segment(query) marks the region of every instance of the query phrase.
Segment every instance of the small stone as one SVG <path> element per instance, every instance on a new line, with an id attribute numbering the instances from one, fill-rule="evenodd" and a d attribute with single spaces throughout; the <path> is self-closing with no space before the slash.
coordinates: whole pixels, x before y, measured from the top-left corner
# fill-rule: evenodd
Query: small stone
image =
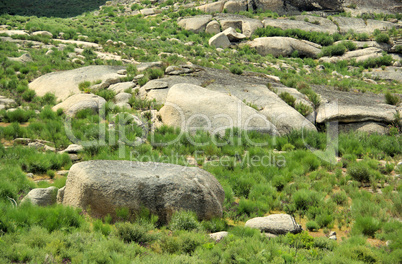
<path id="1" fill-rule="evenodd" d="M 127 70 L 123 69 L 118 71 L 117 70 L 117 74 L 122 75 L 126 75 L 127 74 Z"/>
<path id="2" fill-rule="evenodd" d="M 209 234 L 210 238 L 216 240 L 214 241 L 218 242 L 224 238 L 228 236 L 228 232 L 224 231 L 220 232 L 218 232 Z"/>
<path id="3" fill-rule="evenodd" d="M 329 239 L 333 240 L 337 240 L 337 239 L 336 235 L 332 235 L 334 236 L 330 236 Z"/>
<path id="4" fill-rule="evenodd" d="M 28 173 L 25 175 L 29 178 L 34 178 L 34 174 L 32 173 Z"/>

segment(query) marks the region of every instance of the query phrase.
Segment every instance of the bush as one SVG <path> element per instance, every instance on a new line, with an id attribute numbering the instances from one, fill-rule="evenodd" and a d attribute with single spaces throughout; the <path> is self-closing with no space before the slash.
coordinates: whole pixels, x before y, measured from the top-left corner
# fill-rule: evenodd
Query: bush
<path id="1" fill-rule="evenodd" d="M 320 55 L 321 57 L 324 56 L 342 56 L 347 50 L 347 48 L 342 44 L 332 45 L 334 46 L 323 47 L 323 48 Z"/>
<path id="2" fill-rule="evenodd" d="M 27 110 L 17 109 L 13 111 L 8 111 L 6 112 L 4 117 L 6 122 L 15 122 L 22 123 L 26 122 L 31 118 L 35 116 L 35 112 L 31 110 Z"/>
<path id="3" fill-rule="evenodd" d="M 148 231 L 146 227 L 138 224 L 136 223 L 123 222 L 119 222 L 115 224 L 115 229 L 113 232 L 113 234 L 121 239 L 126 243 L 132 243 L 130 242 L 140 243 L 144 243 L 149 242 L 153 239 L 152 238 L 148 233 Z"/>
<path id="4" fill-rule="evenodd" d="M 301 115 L 306 116 L 313 112 L 313 109 L 309 106 L 302 103 L 297 103 L 295 106 L 295 108 Z"/>
<path id="5" fill-rule="evenodd" d="M 374 235 L 381 227 L 381 222 L 376 219 L 370 216 L 367 216 L 363 217 L 361 216 L 356 218 L 356 221 L 353 227 L 353 232 L 360 233 L 364 235 L 374 237 Z"/>
<path id="6" fill-rule="evenodd" d="M 338 205 L 346 205 L 348 200 L 348 198 L 345 192 L 343 191 L 335 193 L 331 196 L 331 197 L 334 202 Z"/>
<path id="7" fill-rule="evenodd" d="M 378 34 L 375 38 L 375 41 L 379 43 L 389 43 L 390 39 L 390 38 L 387 34 L 383 33 Z"/>
<path id="8" fill-rule="evenodd" d="M 230 69 L 231 73 L 239 75 L 241 75 L 243 72 L 241 68 L 235 65 L 231 66 Z"/>
<path id="9" fill-rule="evenodd" d="M 103 90 L 101 90 L 96 93 L 96 95 L 97 95 L 104 98 L 106 101 L 110 101 L 111 100 L 115 97 L 116 93 L 114 91 L 105 89 Z"/>
<path id="10" fill-rule="evenodd" d="M 295 106 L 295 101 L 296 101 L 295 97 L 294 97 L 290 94 L 287 92 L 283 92 L 278 96 L 289 105 L 293 107 Z"/>
<path id="11" fill-rule="evenodd" d="M 398 96 L 399 95 L 392 95 L 388 90 L 385 94 L 385 100 L 387 104 L 393 105 L 397 105 L 399 103 L 400 99 Z"/>
<path id="12" fill-rule="evenodd" d="M 186 230 L 188 231 L 200 229 L 201 226 L 197 219 L 197 215 L 193 212 L 187 211 L 178 211 L 173 214 L 169 224 L 169 228 L 172 230 Z"/>
<path id="13" fill-rule="evenodd" d="M 316 223 L 318 222 L 312 221 L 310 221 L 306 223 L 306 226 L 307 230 L 315 232 L 319 230 L 320 226 Z"/>
<path id="14" fill-rule="evenodd" d="M 41 100 L 43 106 L 44 105 L 55 105 L 56 103 L 56 97 L 53 93 L 49 93 L 49 92 L 47 93 L 43 96 Z"/>
<path id="15" fill-rule="evenodd" d="M 33 90 L 32 90 L 29 89 L 25 91 L 22 95 L 23 100 L 28 101 L 26 102 L 31 102 L 36 95 L 35 91 Z"/>
<path id="16" fill-rule="evenodd" d="M 321 228 L 326 227 L 328 227 L 333 221 L 333 216 L 328 214 L 324 214 L 326 213 L 319 215 L 315 217 L 315 219 L 317 223 Z"/>
<path id="17" fill-rule="evenodd" d="M 357 162 L 355 163 L 353 163 L 349 166 L 348 167 L 347 171 L 350 176 L 355 180 L 361 182 L 369 182 L 370 180 L 370 169 L 366 162 Z"/>

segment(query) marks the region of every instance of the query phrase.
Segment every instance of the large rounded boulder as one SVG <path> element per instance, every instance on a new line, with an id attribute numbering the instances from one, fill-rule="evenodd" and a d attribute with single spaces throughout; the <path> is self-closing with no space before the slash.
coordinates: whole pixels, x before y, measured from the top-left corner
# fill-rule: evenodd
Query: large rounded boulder
<path id="1" fill-rule="evenodd" d="M 160 223 L 167 223 L 174 211 L 187 210 L 195 212 L 200 220 L 222 216 L 222 206 L 224 199 L 224 190 L 213 175 L 199 168 L 182 166 L 162 163 L 98 160 L 78 163 L 71 167 L 67 180 L 62 204 L 82 208 L 95 217 L 103 217 L 109 214 L 113 217 L 117 209 L 126 208 L 134 215 L 144 207 L 149 209 L 151 213 L 157 215 Z"/>

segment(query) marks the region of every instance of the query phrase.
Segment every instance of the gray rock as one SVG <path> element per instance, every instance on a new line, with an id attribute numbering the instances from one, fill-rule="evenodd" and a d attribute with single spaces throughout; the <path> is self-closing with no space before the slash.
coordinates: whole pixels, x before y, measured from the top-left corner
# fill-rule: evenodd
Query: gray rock
<path id="1" fill-rule="evenodd" d="M 8 57 L 9 60 L 14 61 L 20 62 L 26 64 L 24 63 L 30 62 L 34 61 L 33 60 L 31 56 L 29 55 L 31 54 L 26 53 L 22 55 L 21 56 L 16 58 L 12 57 Z"/>
<path id="2" fill-rule="evenodd" d="M 170 126 L 180 127 L 182 131 L 186 131 L 195 132 L 196 129 L 203 129 L 212 133 L 210 134 L 224 133 L 225 129 L 235 126 L 245 130 L 253 130 L 274 135 L 278 134 L 276 127 L 263 115 L 258 113 L 256 110 L 248 106 L 243 102 L 237 98 L 223 93 L 206 89 L 196 85 L 185 83 L 173 85 L 169 90 L 165 105 L 160 111 L 163 123 Z"/>
<path id="3" fill-rule="evenodd" d="M 78 87 L 79 84 L 85 81 L 89 81 L 92 82 L 100 80 L 103 81 L 110 79 L 120 78 L 121 76 L 117 74 L 117 71 L 126 68 L 121 66 L 112 66 L 98 65 L 96 66 L 89 66 L 66 71 L 56 72 L 46 74 L 36 79 L 29 84 L 29 88 L 35 91 L 38 96 L 42 96 L 49 92 L 54 94 L 58 100 L 64 100 L 68 97 L 72 95 L 81 93 Z"/>
<path id="4" fill-rule="evenodd" d="M 340 124 L 339 126 L 339 130 L 343 132 L 347 133 L 351 131 L 362 132 L 370 134 L 372 134 L 376 133 L 382 135 L 389 133 L 389 128 L 384 124 L 379 123 L 375 122 L 358 122 L 356 123 Z"/>
<path id="5" fill-rule="evenodd" d="M 180 66 L 168 66 L 165 71 L 166 74 L 171 75 L 178 75 L 192 73 L 198 70 L 195 67 L 186 65 L 182 65 Z"/>
<path id="6" fill-rule="evenodd" d="M 274 214 L 264 217 L 259 217 L 248 220 L 245 225 L 247 227 L 258 229 L 263 232 L 272 233 L 270 234 L 279 235 L 289 233 L 300 233 L 302 230 L 301 226 L 296 223 L 295 219 L 291 216 L 287 214 Z"/>
<path id="7" fill-rule="evenodd" d="M 8 36 L 19 35 L 28 35 L 28 33 L 26 31 L 22 30 L 0 30 L 0 34 L 7 34 Z"/>
<path id="8" fill-rule="evenodd" d="M 228 13 L 238 13 L 242 11 L 247 11 L 247 1 L 245 0 L 229 0 L 231 1 L 227 1 L 224 5 L 224 10 L 227 10 Z"/>
<path id="9" fill-rule="evenodd" d="M 391 81 L 395 80 L 396 81 L 402 82 L 402 68 L 400 67 L 388 67 L 384 70 L 380 69 L 375 69 L 371 72 L 369 73 L 373 76 L 386 80 Z"/>
<path id="10" fill-rule="evenodd" d="M 196 9 L 198 9 L 206 13 L 221 13 L 223 11 L 223 7 L 225 2 L 223 1 L 217 1 L 219 2 L 210 3 L 196 7 Z"/>
<path id="11" fill-rule="evenodd" d="M 156 80 L 152 80 L 148 82 L 142 87 L 147 91 L 155 89 L 164 89 L 168 87 L 168 83 L 164 81 Z"/>
<path id="12" fill-rule="evenodd" d="M 220 231 L 222 232 L 218 232 L 209 234 L 209 237 L 217 242 L 218 242 L 224 238 L 228 236 L 229 233 L 225 231 Z"/>
<path id="13" fill-rule="evenodd" d="M 218 181 L 209 173 L 199 168 L 182 166 L 164 163 L 96 160 L 78 163 L 71 167 L 67 180 L 62 204 L 86 209 L 90 208 L 90 215 L 97 217 L 103 217 L 109 214 L 113 216 L 116 210 L 123 207 L 128 208 L 132 214 L 138 213 L 142 206 L 149 209 L 152 214 L 158 215 L 160 223 L 167 223 L 174 212 L 178 210 L 187 210 L 194 211 L 200 220 L 222 216 L 222 206 L 224 199 L 224 191 Z"/>
<path id="14" fill-rule="evenodd" d="M 328 237 L 330 238 L 328 239 L 333 240 L 337 240 L 337 236 L 336 235 L 332 235 Z"/>
<path id="15" fill-rule="evenodd" d="M 263 233 L 263 236 L 264 234 L 267 238 L 271 239 L 272 238 L 276 238 L 277 236 L 277 235 L 269 233 Z"/>
<path id="16" fill-rule="evenodd" d="M 140 12 L 142 15 L 146 16 L 153 15 L 155 14 L 155 10 L 152 8 L 143 8 L 145 9 L 141 9 Z"/>
<path id="17" fill-rule="evenodd" d="M 204 15 L 200 16 L 197 16 L 189 18 L 185 18 L 178 21 L 178 25 L 186 30 L 193 31 L 191 32 L 197 33 L 204 32 L 206 28 L 206 25 L 212 20 L 212 16 L 210 15 Z"/>
<path id="18" fill-rule="evenodd" d="M 30 200 L 33 205 L 44 206 L 46 206 L 51 205 L 56 203 L 57 192 L 58 190 L 56 187 L 52 186 L 51 187 L 45 188 L 39 188 L 31 190 L 27 195 L 23 198 L 22 203 L 28 200 Z"/>
<path id="19" fill-rule="evenodd" d="M 118 83 L 110 85 L 107 89 L 113 91 L 117 94 L 125 92 L 127 89 L 131 89 L 135 87 L 135 83 L 131 82 L 120 82 L 122 83 Z"/>
<path id="20" fill-rule="evenodd" d="M 337 27 L 334 23 L 327 19 L 319 17 L 309 16 L 297 16 L 296 20 L 284 19 L 278 19 L 266 18 L 263 22 L 265 27 L 269 26 L 279 28 L 284 30 L 291 29 L 302 29 L 306 31 L 315 32 L 320 32 L 333 34 L 338 32 Z M 305 19 L 309 22 L 304 21 Z"/>
<path id="21" fill-rule="evenodd" d="M 35 32 L 34 32 L 30 35 L 37 36 L 42 36 L 53 37 L 53 34 L 51 32 L 45 31 L 37 31 Z"/>
<path id="22" fill-rule="evenodd" d="M 77 94 L 68 98 L 63 102 L 58 104 L 52 108 L 54 112 L 55 111 L 59 109 L 63 109 L 64 112 L 69 116 L 74 117 L 77 113 L 78 112 L 85 109 L 91 109 L 96 113 L 98 113 L 101 108 L 106 104 L 106 100 L 103 98 L 99 96 L 91 94 Z"/>
<path id="23" fill-rule="evenodd" d="M 340 29 L 340 33 L 344 34 L 351 30 L 356 33 L 363 33 L 372 34 L 376 29 L 381 30 L 388 30 L 395 26 L 393 23 L 389 22 L 370 19 L 365 20 L 357 18 L 341 17 L 333 17 L 333 21 L 338 24 Z"/>
<path id="24" fill-rule="evenodd" d="M 128 93 L 120 93 L 114 97 L 114 102 L 117 104 L 124 104 L 128 103 L 132 96 L 132 94 Z"/>
<path id="25" fill-rule="evenodd" d="M 225 29 L 222 33 L 226 35 L 228 37 L 229 41 L 240 41 L 246 38 L 247 37 L 243 34 L 239 33 L 234 29 L 230 27 L 230 28 Z"/>
<path id="26" fill-rule="evenodd" d="M 214 46 L 217 48 L 226 48 L 230 46 L 231 44 L 227 36 L 223 33 L 219 33 L 209 39 L 209 44 L 210 46 Z"/>
<path id="27" fill-rule="evenodd" d="M 3 109 L 7 109 L 13 107 L 15 107 L 17 105 L 14 99 L 10 99 L 3 96 L 0 96 L 0 110 Z"/>
<path id="28" fill-rule="evenodd" d="M 65 186 L 63 187 L 58 190 L 56 199 L 57 203 L 61 204 L 62 203 L 64 198 Z"/>
<path id="29" fill-rule="evenodd" d="M 344 123 L 348 123 L 361 122 L 372 121 L 384 123 L 392 123 L 394 119 L 394 115 L 396 114 L 396 107 L 394 106 L 383 104 L 374 104 L 370 106 L 360 105 L 351 105 L 339 104 L 335 102 L 330 102 L 328 103 L 321 104 L 317 111 L 317 117 L 316 119 L 317 123 L 324 123 L 329 122 L 336 121 Z"/>
<path id="30" fill-rule="evenodd" d="M 207 24 L 205 32 L 209 34 L 217 34 L 221 32 L 220 28 L 220 24 L 215 20 L 212 21 Z"/>
<path id="31" fill-rule="evenodd" d="M 67 148 L 62 151 L 59 152 L 62 153 L 68 153 L 73 154 L 78 153 L 83 151 L 84 149 L 82 145 L 74 144 L 70 144 Z"/>
<path id="32" fill-rule="evenodd" d="M 248 42 L 248 45 L 256 49 L 259 54 L 263 56 L 270 54 L 276 57 L 280 56 L 290 56 L 295 50 L 300 54 L 298 55 L 309 57 L 316 58 L 321 51 L 320 47 L 316 44 L 311 42 L 299 40 L 291 38 L 285 37 L 265 37 L 261 38 L 257 38 L 252 41 Z"/>

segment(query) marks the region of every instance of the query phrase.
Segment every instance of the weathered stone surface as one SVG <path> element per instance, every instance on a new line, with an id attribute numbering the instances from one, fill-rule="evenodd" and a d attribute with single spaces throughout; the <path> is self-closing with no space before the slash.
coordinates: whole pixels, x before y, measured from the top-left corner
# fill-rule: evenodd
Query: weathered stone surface
<path id="1" fill-rule="evenodd" d="M 229 233 L 225 231 L 220 231 L 222 232 L 218 232 L 209 234 L 209 237 L 217 242 L 218 242 L 224 238 L 228 236 Z"/>
<path id="2" fill-rule="evenodd" d="M 32 35 L 34 36 L 38 36 L 38 35 L 42 36 L 53 37 L 53 34 L 51 32 L 45 31 L 35 31 L 37 32 L 33 32 Z"/>
<path id="3" fill-rule="evenodd" d="M 224 10 L 227 10 L 228 13 L 237 13 L 243 11 L 247 11 L 247 1 L 245 0 L 229 0 L 231 1 L 227 1 L 224 5 Z"/>
<path id="4" fill-rule="evenodd" d="M 239 33 L 234 29 L 230 27 L 230 28 L 225 29 L 222 33 L 226 35 L 228 37 L 229 41 L 240 41 L 246 38 L 247 37 L 243 34 Z"/>
<path id="5" fill-rule="evenodd" d="M 58 204 L 59 202 L 59 204 L 63 202 L 65 187 L 65 186 L 63 187 L 58 190 L 56 200 Z"/>
<path id="6" fill-rule="evenodd" d="M 104 81 L 110 79 L 114 79 L 122 77 L 116 73 L 118 71 L 125 68 L 121 66 L 112 66 L 98 65 L 96 66 L 89 66 L 66 71 L 54 72 L 44 75 L 36 79 L 29 84 L 29 88 L 35 91 L 37 95 L 42 96 L 49 92 L 55 94 L 56 98 L 60 100 L 64 100 L 71 95 L 82 93 L 81 92 L 78 87 L 79 83 L 86 81 L 94 82 L 99 80 Z"/>
<path id="7" fill-rule="evenodd" d="M 123 92 L 124 93 L 119 93 L 119 94 L 115 96 L 114 101 L 117 104 L 123 104 L 128 103 L 130 99 L 132 96 L 133 95 L 129 93 L 125 93 Z"/>
<path id="8" fill-rule="evenodd" d="M 178 21 L 178 25 L 186 30 L 193 31 L 191 32 L 197 33 L 204 32 L 206 28 L 206 25 L 212 20 L 212 16 L 208 15 L 204 15 L 200 16 L 197 16 L 189 18 L 185 18 Z"/>
<path id="9" fill-rule="evenodd" d="M 215 20 L 212 21 L 207 24 L 205 32 L 209 34 L 217 34 L 221 32 L 220 28 L 220 24 Z"/>
<path id="10" fill-rule="evenodd" d="M 59 104 L 58 104 L 52 108 L 55 112 L 59 109 L 63 109 L 63 110 L 66 114 L 67 115 L 72 117 L 76 115 L 79 111 L 86 109 L 92 109 L 95 113 L 99 112 L 99 109 L 103 107 L 106 102 L 107 101 L 103 98 L 99 96 L 91 94 L 77 94 L 68 98 L 63 102 Z"/>
<path id="11" fill-rule="evenodd" d="M 63 43 L 72 44 L 74 44 L 78 46 L 78 47 L 85 48 L 89 48 L 100 49 L 102 48 L 99 44 L 90 42 L 74 40 L 69 40 L 57 39 L 57 41 L 59 41 Z"/>
<path id="12" fill-rule="evenodd" d="M 264 232 L 273 234 L 278 235 L 289 233 L 298 233 L 302 231 L 301 225 L 298 225 L 293 217 L 287 214 L 274 214 L 264 217 L 259 217 L 248 220 L 245 225 L 247 227 L 258 229 Z"/>
<path id="13" fill-rule="evenodd" d="M 402 12 L 402 8 L 400 0 L 380 0 L 382 1 L 376 0 L 345 0 L 343 6 L 346 7 L 350 6 L 352 4 L 356 5 L 357 9 L 348 9 L 347 11 L 353 12 L 352 13 L 352 15 L 356 15 L 364 13 L 377 13 L 375 14 L 384 13 L 398 13 Z"/>
<path id="14" fill-rule="evenodd" d="M 317 123 L 323 123 L 327 122 L 338 121 L 344 123 L 349 123 L 371 121 L 386 123 L 391 123 L 394 119 L 394 114 L 396 114 L 396 107 L 394 106 L 384 104 L 370 105 L 372 106 L 364 105 L 353 105 L 339 104 L 335 102 L 331 102 L 327 103 L 321 104 L 317 111 L 317 117 L 316 119 Z"/>
<path id="15" fill-rule="evenodd" d="M 210 37 L 209 44 L 210 46 L 214 46 L 217 48 L 226 48 L 230 46 L 231 44 L 227 36 L 222 32 L 217 34 L 211 38 Z"/>
<path id="16" fill-rule="evenodd" d="M 110 85 L 107 89 L 113 91 L 117 94 L 125 92 L 125 90 L 134 88 L 135 87 L 135 83 L 131 82 L 121 82 L 123 83 L 118 83 Z"/>
<path id="17" fill-rule="evenodd" d="M 10 99 L 5 97 L 6 96 L 0 96 L 0 110 L 5 109 L 6 109 L 16 106 L 16 103 L 14 99 Z"/>
<path id="18" fill-rule="evenodd" d="M 389 128 L 385 125 L 380 123 L 374 122 L 357 122 L 359 123 L 355 123 L 341 124 L 339 126 L 339 130 L 343 132 L 347 133 L 351 131 L 362 132 L 366 133 L 371 134 L 375 133 L 383 135 L 388 133 L 389 132 Z"/>
<path id="19" fill-rule="evenodd" d="M 402 68 L 400 67 L 388 67 L 384 70 L 380 69 L 375 69 L 371 72 L 368 73 L 372 75 L 373 76 L 375 76 L 385 80 L 391 81 L 393 80 L 397 81 L 402 82 Z"/>
<path id="20" fill-rule="evenodd" d="M 160 223 L 168 222 L 172 214 L 178 210 L 187 210 L 194 211 L 200 220 L 215 217 L 221 217 L 224 198 L 224 191 L 220 184 L 210 173 L 195 167 L 185 167 L 177 165 L 161 163 L 145 163 L 141 162 L 97 160 L 78 163 L 72 166 L 68 176 L 64 193 L 63 204 L 90 210 L 91 215 L 97 217 L 103 217 L 109 214 L 113 216 L 116 210 L 123 207 L 128 208 L 132 214 L 138 213 L 142 206 L 148 208 L 152 214 L 158 215 Z"/>
<path id="21" fill-rule="evenodd" d="M 152 8 L 143 8 L 145 9 L 141 9 L 140 12 L 142 15 L 146 16 L 153 15 L 155 14 L 155 10 Z"/>
<path id="22" fill-rule="evenodd" d="M 283 11 L 284 9 L 284 1 L 282 0 L 259 0 L 251 1 L 249 0 L 249 6 L 253 9 L 255 10 L 259 9 L 264 11 L 268 11 L 269 10 L 278 12 L 279 11 Z"/>
<path id="23" fill-rule="evenodd" d="M 259 114 L 256 110 L 248 106 L 237 98 L 218 92 L 209 90 L 193 84 L 181 83 L 170 87 L 165 106 L 160 111 L 163 123 L 175 127 L 181 127 L 182 131 L 187 131 L 194 132 L 198 129 L 203 129 L 211 132 L 212 134 L 223 133 L 226 128 L 234 127 L 238 127 L 244 130 L 254 130 L 275 135 L 278 134 L 276 127 L 263 115 Z"/>
<path id="24" fill-rule="evenodd" d="M 218 1 L 220 2 L 209 3 L 195 8 L 198 9 L 206 13 L 219 13 L 223 11 L 223 7 L 225 2 L 223 1 Z"/>
<path id="25" fill-rule="evenodd" d="M 263 22 L 265 27 L 270 26 L 279 28 L 284 30 L 291 29 L 301 29 L 306 31 L 315 32 L 323 32 L 333 34 L 338 32 L 337 28 L 335 24 L 329 20 L 324 18 L 309 16 L 299 16 L 299 18 L 303 18 L 303 20 L 299 20 L 279 19 L 266 18 Z M 305 18 L 309 22 L 304 21 Z"/>
<path id="26" fill-rule="evenodd" d="M 28 35 L 28 33 L 26 31 L 22 30 L 0 30 L 0 34 L 7 34 L 8 36 L 19 35 Z"/>
<path id="27" fill-rule="evenodd" d="M 51 187 L 45 188 L 37 188 L 32 190 L 23 198 L 22 202 L 24 202 L 28 200 L 30 200 L 33 205 L 44 206 L 46 206 L 51 205 L 56 203 L 56 199 L 58 190 L 56 187 L 52 186 Z"/>
<path id="28" fill-rule="evenodd" d="M 256 49 L 259 54 L 263 56 L 270 54 L 277 57 L 281 55 L 284 56 L 290 56 L 294 51 L 298 52 L 300 56 L 316 58 L 321 50 L 317 45 L 311 42 L 299 40 L 291 38 L 285 37 L 264 37 L 262 38 L 257 38 L 252 41 L 248 42 L 251 47 Z"/>
<path id="29" fill-rule="evenodd" d="M 148 82 L 142 87 L 147 91 L 155 89 L 164 89 L 168 87 L 168 83 L 164 81 L 158 80 L 152 80 Z"/>
<path id="30" fill-rule="evenodd" d="M 33 60 L 31 56 L 29 55 L 31 54 L 25 53 L 27 54 L 23 54 L 19 57 L 8 57 L 9 60 L 14 61 L 20 62 L 23 63 L 32 62 Z"/>
<path id="31" fill-rule="evenodd" d="M 362 62 L 370 58 L 382 57 L 382 49 L 371 47 L 372 48 L 368 48 L 351 51 L 346 52 L 344 55 L 336 57 L 337 56 L 331 57 L 324 57 L 320 58 L 320 61 L 323 62 L 331 63 L 335 63 L 338 61 L 355 59 L 357 63 L 358 62 Z"/>
<path id="32" fill-rule="evenodd" d="M 82 145 L 74 144 L 70 144 L 67 148 L 62 151 L 59 152 L 62 153 L 78 153 L 83 151 L 84 149 Z"/>
<path id="33" fill-rule="evenodd" d="M 346 33 L 351 30 L 356 33 L 363 33 L 372 34 L 376 29 L 381 30 L 388 30 L 395 26 L 393 23 L 389 22 L 370 19 L 365 20 L 357 18 L 341 17 L 333 17 L 333 21 L 338 24 L 340 29 L 340 33 Z"/>

